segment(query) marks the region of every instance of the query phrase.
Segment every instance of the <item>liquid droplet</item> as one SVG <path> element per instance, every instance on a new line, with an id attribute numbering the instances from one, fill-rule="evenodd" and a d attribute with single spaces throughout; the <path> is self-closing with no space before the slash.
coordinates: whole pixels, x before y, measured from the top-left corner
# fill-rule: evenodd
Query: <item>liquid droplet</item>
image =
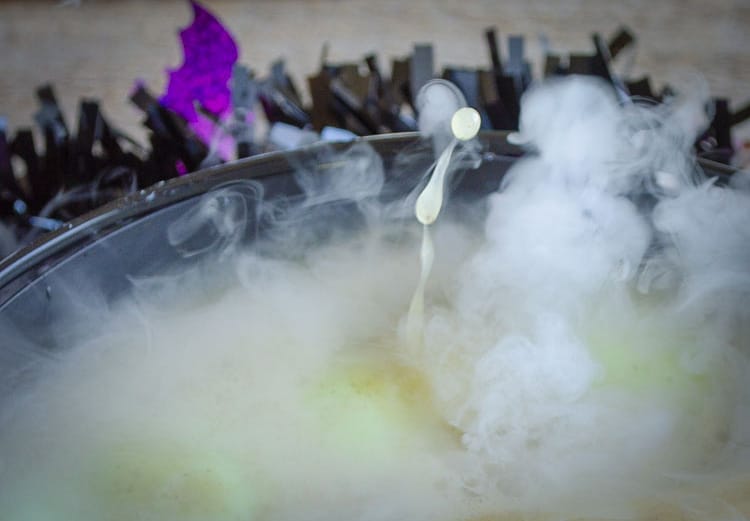
<path id="1" fill-rule="evenodd" d="M 451 118 L 451 130 L 454 137 L 461 141 L 467 141 L 473 139 L 478 134 L 481 124 L 481 115 L 473 108 L 467 106 L 456 111 Z"/>

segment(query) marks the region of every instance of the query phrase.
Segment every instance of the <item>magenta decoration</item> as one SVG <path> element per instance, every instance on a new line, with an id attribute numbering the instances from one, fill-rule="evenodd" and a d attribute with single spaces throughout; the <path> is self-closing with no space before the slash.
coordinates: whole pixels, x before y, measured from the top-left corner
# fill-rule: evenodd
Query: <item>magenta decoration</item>
<path id="1" fill-rule="evenodd" d="M 238 58 L 238 46 L 225 27 L 215 16 L 196 1 L 191 0 L 194 16 L 193 23 L 179 32 L 183 48 L 184 59 L 182 65 L 177 69 L 167 69 L 169 79 L 166 92 L 160 100 L 161 104 L 182 116 L 201 139 L 206 143 L 210 143 L 216 129 L 212 119 L 220 121 L 230 110 L 231 95 L 228 83 L 231 77 L 232 69 Z M 196 109 L 196 103 L 211 114 L 211 119 L 199 113 Z"/>

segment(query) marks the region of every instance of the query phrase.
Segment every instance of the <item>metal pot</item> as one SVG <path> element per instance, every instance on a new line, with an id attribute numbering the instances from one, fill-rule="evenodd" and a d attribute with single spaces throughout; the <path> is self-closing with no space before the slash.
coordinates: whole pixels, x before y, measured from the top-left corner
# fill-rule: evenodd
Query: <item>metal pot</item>
<path id="1" fill-rule="evenodd" d="M 330 150 L 345 150 L 350 144 L 320 144 L 290 152 L 266 154 L 208 169 L 165 182 L 108 204 L 74 221 L 5 259 L 0 265 L 0 336 L 3 329 L 9 327 L 39 345 L 49 349 L 57 348 L 56 341 L 47 326 L 55 320 L 58 300 L 63 298 L 57 291 L 58 286 L 84 282 L 108 299 L 114 299 L 130 288 L 129 278 L 156 274 L 167 267 L 176 267 L 196 260 L 187 259 L 166 240 L 166 225 L 186 212 L 207 192 L 250 179 L 262 185 L 265 201 L 293 197 L 302 193 L 293 175 L 295 167 L 307 165 L 322 171 L 336 160 Z M 414 188 L 435 158 L 430 145 L 414 132 L 370 137 L 359 140 L 370 145 L 382 158 L 386 174 L 386 186 L 394 197 L 401 196 Z M 480 138 L 483 161 L 470 175 L 461 175 L 454 190 L 458 197 L 471 201 L 497 189 L 503 174 L 522 152 L 506 142 L 506 133 L 484 133 Z M 251 243 L 258 228 L 250 226 L 242 241 Z M 407 165 L 399 162 L 404 152 L 410 157 Z M 249 198 L 248 205 L 257 204 Z"/>

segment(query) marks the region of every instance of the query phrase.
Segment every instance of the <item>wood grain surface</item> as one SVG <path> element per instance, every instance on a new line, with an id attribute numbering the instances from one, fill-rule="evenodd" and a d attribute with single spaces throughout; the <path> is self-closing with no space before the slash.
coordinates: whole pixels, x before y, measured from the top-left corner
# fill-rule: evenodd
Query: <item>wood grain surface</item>
<path id="1" fill-rule="evenodd" d="M 541 52 L 537 36 L 545 33 L 555 51 L 591 51 L 590 33 L 597 31 L 610 36 L 620 24 L 628 24 L 639 38 L 636 49 L 621 65 L 631 62 L 634 74 L 649 72 L 658 85 L 688 70 L 702 72 L 716 95 L 729 97 L 737 106 L 750 99 L 750 0 L 623 0 L 619 1 L 587 0 L 348 0 L 205 0 L 205 4 L 226 22 L 241 46 L 241 60 L 264 75 L 271 61 L 283 56 L 296 79 L 303 86 L 305 77 L 317 69 L 322 42 L 329 42 L 331 60 L 357 60 L 366 52 L 377 51 L 384 66 L 394 57 L 408 54 L 414 42 L 433 42 L 438 64 L 480 65 L 489 62 L 483 38 L 483 29 L 494 24 L 502 35 L 520 34 L 527 35 L 529 56 L 537 62 Z M 142 77 L 156 92 L 164 87 L 164 67 L 179 65 L 181 54 L 175 31 L 190 22 L 191 14 L 187 1 L 165 0 L 81 0 L 77 2 L 0 0 L 0 115 L 5 115 L 13 127 L 30 124 L 36 104 L 32 90 L 43 82 L 54 82 L 68 119 L 73 117 L 79 96 L 100 98 L 111 121 L 142 138 L 139 113 L 126 100 L 133 81 Z M 740 131 L 750 136 L 747 124 Z"/>
<path id="2" fill-rule="evenodd" d="M 483 37 L 484 28 L 496 25 L 501 35 L 522 34 L 528 38 L 528 54 L 539 70 L 541 50 L 538 36 L 544 33 L 555 51 L 591 52 L 591 32 L 598 31 L 608 37 L 623 23 L 631 27 L 639 39 L 634 51 L 620 66 L 630 61 L 633 74 L 650 73 L 657 87 L 688 71 L 703 73 L 714 95 L 728 97 L 738 105 L 750 101 L 750 0 L 401 0 L 204 0 L 205 4 L 224 21 L 240 44 L 242 61 L 264 75 L 273 60 L 283 57 L 299 85 L 305 85 L 305 77 L 317 69 L 322 44 L 329 42 L 331 61 L 356 61 L 369 52 L 377 52 L 384 67 L 392 58 L 408 54 L 415 42 L 433 42 L 437 64 L 486 65 L 489 61 Z M 45 82 L 53 82 L 67 117 L 72 122 L 80 96 L 100 98 L 107 116 L 120 127 L 142 140 L 141 114 L 126 100 L 134 80 L 143 79 L 155 91 L 160 93 L 166 79 L 164 68 L 178 66 L 182 57 L 175 31 L 191 22 L 191 12 L 186 0 L 82 0 L 75 2 L 28 0 L 0 0 L 0 115 L 6 116 L 11 127 L 30 125 L 37 106 L 33 88 Z M 743 486 L 732 500 L 750 516 L 750 486 Z M 653 519 L 683 519 L 675 515 L 656 512 Z M 737 134 L 750 137 L 750 125 L 744 124 Z"/>

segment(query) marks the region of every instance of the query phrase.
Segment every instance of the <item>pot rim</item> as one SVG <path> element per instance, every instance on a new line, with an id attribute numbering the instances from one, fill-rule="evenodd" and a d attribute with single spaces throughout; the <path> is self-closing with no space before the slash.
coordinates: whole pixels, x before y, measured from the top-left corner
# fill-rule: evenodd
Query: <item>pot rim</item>
<path id="1" fill-rule="evenodd" d="M 7 293 L 8 286 L 21 276 L 33 269 L 38 269 L 35 277 L 43 274 L 47 267 L 40 267 L 43 263 L 50 262 L 49 267 L 54 266 L 54 259 L 76 246 L 81 247 L 103 237 L 128 223 L 171 205 L 206 192 L 224 183 L 237 179 L 237 172 L 242 170 L 244 178 L 261 178 L 278 173 L 280 162 L 285 162 L 290 169 L 301 160 L 318 150 L 326 149 L 343 150 L 357 143 L 373 144 L 380 154 L 395 154 L 407 146 L 419 143 L 422 138 L 419 132 L 402 132 L 367 136 L 346 142 L 319 142 L 292 150 L 269 152 L 199 170 L 183 176 L 163 181 L 100 206 L 66 223 L 59 229 L 45 234 L 0 260 L 0 293 Z M 523 155 L 523 149 L 508 142 L 509 131 L 486 130 L 480 132 L 478 138 L 486 147 L 488 152 L 504 156 L 517 157 Z M 729 176 L 735 169 L 719 163 L 699 158 L 697 162 L 706 171 L 722 176 Z M 10 297 L 0 300 L 0 305 Z"/>

